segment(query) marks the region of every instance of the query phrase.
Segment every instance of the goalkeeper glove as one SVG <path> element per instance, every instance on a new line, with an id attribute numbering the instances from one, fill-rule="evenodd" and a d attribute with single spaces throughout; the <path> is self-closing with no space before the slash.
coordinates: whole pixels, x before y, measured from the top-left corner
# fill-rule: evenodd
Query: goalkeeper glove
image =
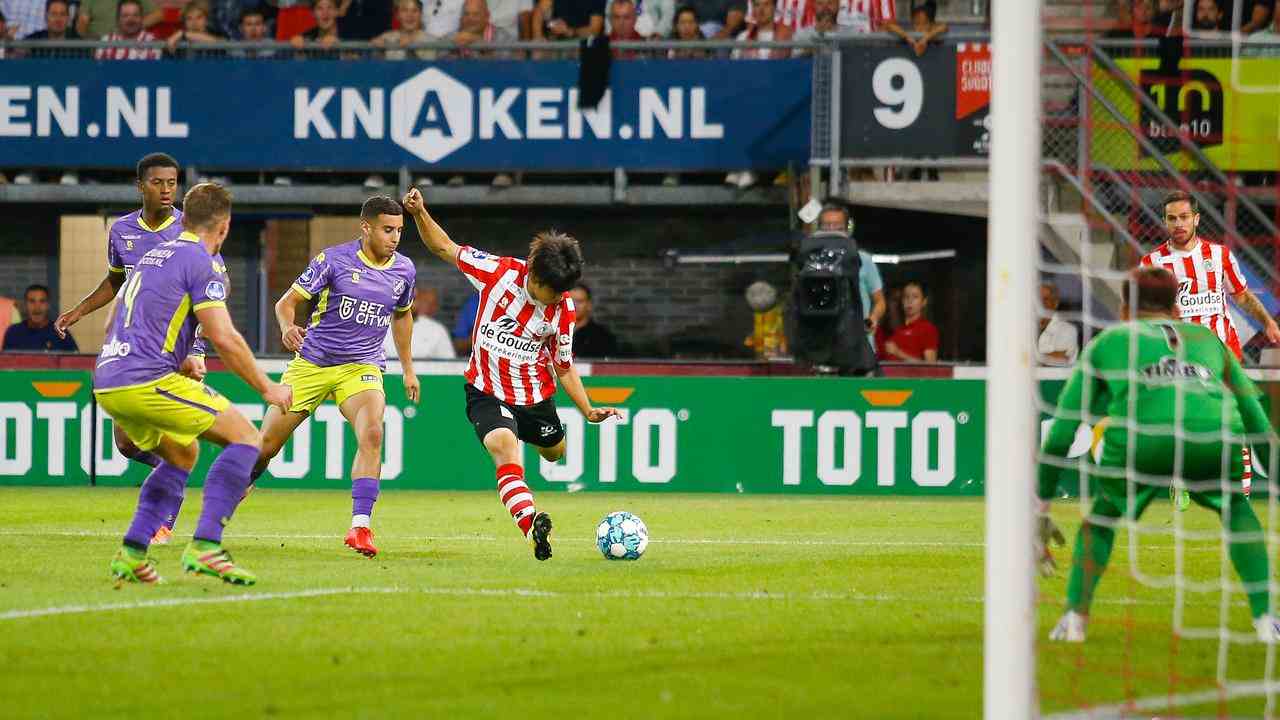
<path id="1" fill-rule="evenodd" d="M 1044 577 L 1053 577 L 1056 573 L 1057 565 L 1050 549 L 1050 544 L 1062 548 L 1065 544 L 1065 537 L 1048 514 L 1040 514 L 1037 519 L 1037 530 L 1035 542 L 1035 553 L 1040 573 Z"/>

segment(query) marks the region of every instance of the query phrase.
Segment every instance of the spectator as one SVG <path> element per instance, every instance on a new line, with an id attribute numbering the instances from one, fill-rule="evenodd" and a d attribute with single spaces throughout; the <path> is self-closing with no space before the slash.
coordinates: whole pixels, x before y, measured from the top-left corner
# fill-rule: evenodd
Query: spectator
<path id="1" fill-rule="evenodd" d="M 670 36 L 670 40 L 689 42 L 702 41 L 707 39 L 700 26 L 697 12 L 692 6 L 684 5 L 677 10 Z M 671 49 L 666 56 L 670 59 L 700 59 L 708 57 L 708 51 L 700 49 L 689 48 L 687 49 Z M 834 0 L 819 0 L 825 2 L 831 2 Z"/>
<path id="2" fill-rule="evenodd" d="M 9 40 L 13 38 L 13 31 L 8 27 L 5 15 L 0 10 L 0 41 L 5 40 Z M 0 47 L 0 59 L 5 59 L 5 48 Z"/>
<path id="3" fill-rule="evenodd" d="M 179 46 L 202 45 L 221 43 L 225 39 L 209 31 L 209 6 L 206 0 L 189 0 L 181 12 L 182 29 L 170 36 L 166 42 L 170 52 L 174 52 Z"/>
<path id="4" fill-rule="evenodd" d="M 636 20 L 634 26 L 637 32 L 645 39 L 660 39 L 664 38 L 672 33 L 676 8 L 675 0 L 634 0 Z M 609 3 L 606 9 L 606 20 L 605 29 L 606 33 L 612 33 L 612 2 Z"/>
<path id="5" fill-rule="evenodd" d="M 337 19 L 338 7 L 335 0 L 312 0 L 312 11 L 317 25 L 309 30 L 293 37 L 290 41 L 293 47 L 301 49 L 314 46 L 328 50 L 341 41 Z M 322 59 L 337 59 L 337 52 L 309 52 L 303 57 Z"/>
<path id="6" fill-rule="evenodd" d="M 513 38 L 521 40 L 526 40 L 530 38 L 530 18 L 533 7 L 533 0 L 491 0 L 487 4 L 490 20 L 494 27 L 508 34 Z"/>
<path id="7" fill-rule="evenodd" d="M 612 28 L 608 35 L 611 42 L 620 41 L 641 41 L 645 39 L 636 29 L 637 16 L 635 2 L 631 0 L 614 0 L 610 5 L 610 20 Z M 614 48 L 612 52 L 613 59 L 633 59 L 640 56 L 640 51 L 634 50 L 622 50 Z"/>
<path id="8" fill-rule="evenodd" d="M 701 23 L 701 30 L 705 38 L 719 40 L 735 38 L 746 26 L 746 0 L 689 0 L 689 5 L 696 13 Z"/>
<path id="9" fill-rule="evenodd" d="M 896 24 L 896 3 L 892 0 L 842 0 L 838 18 L 838 24 L 843 32 L 847 32 L 863 34 L 888 30 L 889 23 Z"/>
<path id="10" fill-rule="evenodd" d="M 71 24 L 71 16 L 69 0 L 48 0 L 45 12 L 45 19 L 46 29 L 27 35 L 24 39 L 30 41 L 52 41 L 56 42 L 81 39 Z M 29 51 L 29 56 L 34 58 L 69 57 L 76 57 L 80 53 L 64 50 L 34 49 Z"/>
<path id="11" fill-rule="evenodd" d="M 1277 11 L 1276 3 L 1271 0 L 1242 0 L 1239 32 L 1243 34 L 1251 34 L 1261 31 L 1266 31 Z M 1234 2 L 1227 4 L 1228 12 L 1227 27 L 1233 29 L 1235 22 L 1233 15 L 1234 9 Z"/>
<path id="12" fill-rule="evenodd" d="M 531 22 L 532 36 L 534 40 L 559 40 L 590 37 L 602 34 L 604 26 L 604 0 L 539 0 L 532 11 Z"/>
<path id="13" fill-rule="evenodd" d="M 259 5 L 259 0 L 208 0 L 210 5 L 210 13 L 208 25 L 210 33 L 229 39 L 244 40 L 240 27 L 246 12 L 255 11 L 263 18 L 265 24 L 266 17 L 265 12 Z"/>
<path id="14" fill-rule="evenodd" d="M 21 315 L 18 307 L 18 303 L 15 299 L 3 296 L 0 296 L 0 351 L 4 346 L 4 337 L 9 327 L 22 321 Z"/>
<path id="15" fill-rule="evenodd" d="M 1216 32 L 1228 29 L 1226 21 L 1227 17 L 1221 8 L 1218 0 L 1196 0 L 1195 11 L 1191 29 L 1199 31 Z"/>
<path id="16" fill-rule="evenodd" d="M 399 3 L 393 3 L 388 0 L 341 0 L 338 9 L 338 19 L 339 31 L 343 40 L 368 41 L 381 35 L 392 28 L 392 15 L 393 5 L 398 9 Z M 421 24 L 421 6 L 419 5 L 419 24 Z"/>
<path id="17" fill-rule="evenodd" d="M 55 330 L 51 321 L 49 304 L 50 294 L 46 286 L 34 284 L 26 288 L 24 295 L 25 321 L 8 327 L 5 332 L 3 346 L 6 351 L 56 351 L 77 352 L 78 348 L 72 335 L 68 332 L 65 339 L 60 337 Z"/>
<path id="18" fill-rule="evenodd" d="M 429 0 L 425 6 L 426 16 L 424 27 L 427 36 L 433 40 L 445 40 L 455 35 L 460 27 L 462 19 L 464 0 Z"/>
<path id="19" fill-rule="evenodd" d="M 573 343 L 574 356 L 586 358 L 617 357 L 619 353 L 619 346 L 615 335 L 605 326 L 592 320 L 593 311 L 591 289 L 584 283 L 579 282 L 570 292 L 576 314 L 576 322 Z M 615 0 L 615 6 L 621 1 Z"/>
<path id="20" fill-rule="evenodd" d="M 415 318 L 412 333 L 411 355 L 413 359 L 452 359 L 456 357 L 448 329 L 433 316 L 439 311 L 439 293 L 433 288 L 419 286 L 414 299 Z M 399 357 L 391 333 L 387 333 L 383 344 L 386 357 L 389 360 Z"/>
<path id="21" fill-rule="evenodd" d="M 936 327 L 923 315 L 928 305 L 928 297 L 922 283 L 914 281 L 905 284 L 902 289 L 902 298 L 903 324 L 894 330 L 884 346 L 884 359 L 909 363 L 936 362 L 938 358 L 939 333 Z"/>
<path id="22" fill-rule="evenodd" d="M 1245 39 L 1242 55 L 1246 57 L 1269 57 L 1273 58 L 1280 57 L 1280 0 L 1277 0 L 1276 11 L 1273 16 L 1273 21 L 1270 28 L 1253 34 Z"/>
<path id="23" fill-rule="evenodd" d="M 388 31 L 374 38 L 372 42 L 375 46 L 387 48 L 386 60 L 403 60 L 407 58 L 406 46 L 425 43 L 430 40 L 422 26 L 422 8 L 418 0 L 396 0 L 396 13 L 399 29 Z M 436 57 L 436 51 L 430 49 L 418 48 L 412 52 L 419 59 L 430 60 Z"/>
<path id="24" fill-rule="evenodd" d="M 775 15 L 775 0 L 755 0 L 752 7 L 753 12 L 752 23 L 735 38 L 740 42 L 773 41 L 787 41 L 793 38 L 794 32 L 790 27 L 779 22 Z M 782 59 L 790 56 L 790 50 L 784 48 L 774 49 L 734 49 L 732 56 L 736 59 Z"/>
<path id="25" fill-rule="evenodd" d="M 82 38 L 93 39 L 104 38 L 117 30 L 119 21 L 119 5 L 116 0 L 82 0 L 76 13 L 75 26 L 77 34 Z M 153 0 L 138 0 L 142 16 L 141 21 L 141 28 L 149 28 L 163 21 L 163 11 L 159 9 Z"/>
<path id="26" fill-rule="evenodd" d="M 263 11 L 260 7 L 253 7 L 242 11 L 239 22 L 239 39 L 244 42 L 266 42 L 270 40 L 266 21 Z M 262 59 L 274 57 L 277 52 L 273 49 L 237 49 L 230 52 L 232 57 L 247 59 Z"/>
<path id="27" fill-rule="evenodd" d="M 912 30 L 918 34 L 918 38 L 911 38 L 893 19 L 885 23 L 885 29 L 903 40 L 914 52 L 919 57 L 924 55 L 930 43 L 934 42 L 949 31 L 948 25 L 936 21 L 937 5 L 933 0 L 928 1 L 912 8 L 911 15 Z"/>
<path id="28" fill-rule="evenodd" d="M 472 347 L 472 334 L 478 310 L 479 298 L 479 293 L 472 293 L 459 311 L 452 334 L 454 347 L 458 354 L 465 357 L 470 354 Z"/>
<path id="29" fill-rule="evenodd" d="M 837 22 L 839 11 L 838 0 L 814 0 L 813 4 L 814 12 L 814 20 L 813 24 L 798 30 L 793 38 L 798 41 L 813 41 L 824 37 L 841 34 L 841 29 Z"/>
<path id="30" fill-rule="evenodd" d="M 11 40 L 21 38 L 46 29 L 47 9 L 44 0 L 0 0 L 0 6 L 6 19 L 5 31 L 0 35 L 0 39 Z"/>
<path id="31" fill-rule="evenodd" d="M 1059 305 L 1059 296 L 1056 286 L 1047 282 L 1040 285 L 1041 304 L 1045 311 L 1039 319 L 1040 334 L 1036 345 L 1041 364 L 1056 366 L 1072 366 L 1080 349 L 1075 325 L 1061 319 L 1057 313 Z"/>
<path id="32" fill-rule="evenodd" d="M 150 32 L 144 29 L 144 15 L 141 0 L 120 0 L 117 10 L 116 32 L 102 37 L 103 42 L 144 44 L 158 42 L 157 38 Z M 95 52 L 95 57 L 100 60 L 158 60 L 161 56 L 161 51 L 156 48 L 130 47 L 123 45 L 100 48 Z"/>
<path id="33" fill-rule="evenodd" d="M 495 57 L 495 51 L 476 51 L 469 48 L 472 43 L 508 42 L 517 39 L 509 31 L 492 23 L 486 0 L 465 0 L 458 30 L 452 37 L 453 42 L 460 47 L 456 55 L 463 58 L 480 57 Z"/>
<path id="34" fill-rule="evenodd" d="M 1143 39 L 1151 37 L 1162 37 L 1168 34 L 1168 27 L 1155 22 L 1155 9 L 1154 0 L 1132 0 L 1131 9 L 1131 19 L 1129 27 L 1120 27 L 1105 33 L 1105 37 L 1123 39 Z"/>

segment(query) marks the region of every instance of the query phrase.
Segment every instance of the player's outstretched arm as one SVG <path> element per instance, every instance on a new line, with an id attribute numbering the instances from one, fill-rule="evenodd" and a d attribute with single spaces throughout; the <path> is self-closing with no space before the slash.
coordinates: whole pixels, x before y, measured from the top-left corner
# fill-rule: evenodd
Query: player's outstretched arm
<path id="1" fill-rule="evenodd" d="M 296 323 L 297 310 L 307 299 L 290 288 L 277 302 L 274 307 L 276 318 L 281 332 L 282 344 L 285 349 L 292 352 L 296 352 L 300 350 L 307 331 Z"/>
<path id="2" fill-rule="evenodd" d="M 1264 334 L 1270 344 L 1280 344 L 1280 328 L 1260 300 L 1250 290 L 1246 290 L 1233 296 L 1233 301 L 1251 317 L 1262 325 Z"/>
<path id="3" fill-rule="evenodd" d="M 572 365 L 565 367 L 556 366 L 556 372 L 566 393 L 588 421 L 594 423 L 600 423 L 610 417 L 621 417 L 621 412 L 617 409 L 612 407 L 596 408 L 592 406 L 576 368 Z"/>
<path id="4" fill-rule="evenodd" d="M 223 361 L 233 372 L 244 380 L 268 402 L 287 412 L 292 402 L 292 391 L 288 386 L 272 382 L 256 363 L 251 350 L 233 324 L 229 314 L 224 306 L 218 305 L 196 309 L 196 317 L 203 326 L 205 335 L 214 345 Z"/>
<path id="5" fill-rule="evenodd" d="M 413 219 L 424 244 L 430 252 L 445 262 L 452 264 L 456 263 L 459 250 L 459 246 L 450 239 L 448 235 L 443 229 L 427 212 L 423 198 L 418 188 L 411 188 L 404 198 L 403 205 L 405 209 Z"/>
<path id="6" fill-rule="evenodd" d="M 67 330 L 84 316 L 93 312 L 110 303 L 124 282 L 124 272 L 109 271 L 96 288 L 73 308 L 62 313 L 55 322 L 54 327 L 60 337 L 65 338 Z"/>
<path id="7" fill-rule="evenodd" d="M 403 371 L 403 380 L 407 398 L 415 404 L 419 401 L 420 391 L 420 383 L 414 371 L 412 360 L 412 344 L 413 314 L 411 310 L 394 313 L 391 326 L 392 336 Z"/>

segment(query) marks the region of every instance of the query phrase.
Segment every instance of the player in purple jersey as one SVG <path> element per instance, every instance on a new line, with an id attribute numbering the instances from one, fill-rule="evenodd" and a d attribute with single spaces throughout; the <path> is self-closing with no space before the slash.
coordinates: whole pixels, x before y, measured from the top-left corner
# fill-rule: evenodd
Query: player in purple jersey
<path id="1" fill-rule="evenodd" d="M 182 553 L 182 566 L 189 572 L 212 575 L 230 583 L 254 584 L 257 577 L 234 563 L 222 544 L 222 534 L 251 481 L 250 475 L 261 448 L 261 433 L 222 395 L 178 371 L 187 356 L 199 325 L 218 349 L 224 362 L 273 406 L 290 407 L 293 398 L 289 387 L 270 381 L 254 361 L 253 355 L 226 311 L 226 275 L 215 258 L 230 229 L 231 195 L 215 183 L 200 183 L 186 194 L 187 228 L 176 240 L 163 243 L 140 258 L 120 294 L 120 302 L 94 371 L 94 393 L 98 404 L 141 450 L 154 452 L 161 460 L 143 484 L 134 518 L 109 569 L 121 581 L 152 583 L 160 581 L 153 562 L 147 555 L 148 547 L 174 498 L 181 496 L 198 455 L 198 437 L 224 446 L 207 473 L 200 517 L 192 541 Z"/>
<path id="2" fill-rule="evenodd" d="M 396 252 L 403 228 L 403 210 L 393 198 L 377 196 L 365 201 L 361 213 L 361 238 L 328 248 L 317 255 L 275 306 L 284 348 L 297 352 L 281 380 L 293 390 L 293 403 L 286 413 L 270 407 L 263 423 L 263 447 L 253 477 L 262 473 L 300 423 L 328 397 L 334 397 L 341 412 L 356 432 L 358 447 L 352 470 L 352 525 L 344 543 L 366 557 L 377 555 L 369 523 L 379 491 L 385 400 L 382 375 L 385 363 L 383 343 L 390 327 L 403 371 L 406 396 L 416 404 L 421 386 L 414 373 L 411 354 L 412 312 L 416 272 L 412 261 Z M 298 309 L 313 299 L 316 307 L 306 327 L 297 325 Z"/>
<path id="3" fill-rule="evenodd" d="M 137 184 L 142 200 L 142 208 L 117 219 L 110 226 L 108 236 L 108 270 L 99 286 L 70 310 L 63 313 L 55 323 L 55 329 L 61 334 L 85 316 L 107 305 L 114 299 L 140 259 L 149 251 L 162 243 L 177 239 L 183 231 L 183 214 L 173 205 L 178 193 L 180 168 L 176 160 L 165 153 L 150 153 L 139 160 L 136 170 Z M 116 446 L 124 456 L 154 468 L 160 461 L 154 453 L 139 450 L 117 425 L 113 433 Z M 206 374 L 204 342 L 197 339 L 179 371 L 183 375 L 202 381 Z M 167 509 L 165 523 L 157 532 L 155 542 L 164 543 L 170 538 L 181 504 L 181 496 L 173 507 Z M 223 260 L 220 254 L 215 254 L 215 262 L 222 266 Z"/>

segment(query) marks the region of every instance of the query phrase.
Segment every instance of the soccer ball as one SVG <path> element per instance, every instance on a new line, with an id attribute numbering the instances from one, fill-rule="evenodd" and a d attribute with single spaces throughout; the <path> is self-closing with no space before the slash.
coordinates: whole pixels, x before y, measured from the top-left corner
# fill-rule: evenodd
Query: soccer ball
<path id="1" fill-rule="evenodd" d="M 648 542 L 647 528 L 640 518 L 628 512 L 619 511 L 608 514 L 597 526 L 597 546 L 605 558 L 611 560 L 638 560 L 646 550 Z"/>

